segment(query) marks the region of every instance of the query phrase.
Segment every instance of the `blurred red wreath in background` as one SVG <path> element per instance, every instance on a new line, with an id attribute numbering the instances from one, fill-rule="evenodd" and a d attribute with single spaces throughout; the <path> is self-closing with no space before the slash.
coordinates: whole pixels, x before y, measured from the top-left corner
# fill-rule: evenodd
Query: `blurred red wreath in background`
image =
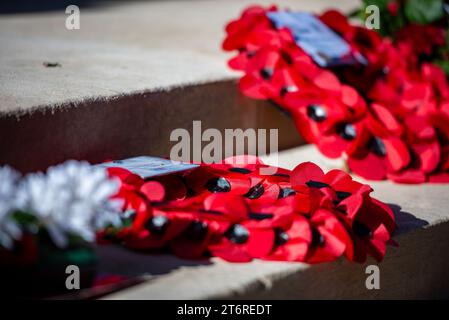
<path id="1" fill-rule="evenodd" d="M 398 32 L 395 41 L 382 37 L 376 31 L 350 24 L 345 16 L 334 10 L 328 11 L 319 16 L 320 20 L 347 41 L 352 51 L 361 53 L 367 59 L 367 65 L 346 67 L 333 70 L 319 67 L 296 43 L 292 34 L 288 28 L 276 28 L 267 16 L 268 12 L 278 11 L 275 6 L 265 9 L 256 5 L 245 10 L 239 19 L 231 22 L 225 27 L 227 35 L 223 43 L 223 49 L 227 51 L 238 51 L 237 55 L 229 60 L 229 67 L 245 72 L 239 83 L 239 88 L 246 95 L 253 98 L 270 100 L 290 113 L 301 135 L 307 142 L 315 144 L 324 155 L 333 158 L 344 156 L 351 171 L 364 178 L 374 180 L 390 179 L 402 183 L 449 182 L 449 86 L 443 70 L 438 66 L 422 60 L 421 56 L 428 53 L 436 46 L 444 44 L 445 30 L 432 25 L 419 25 L 409 24 Z"/>

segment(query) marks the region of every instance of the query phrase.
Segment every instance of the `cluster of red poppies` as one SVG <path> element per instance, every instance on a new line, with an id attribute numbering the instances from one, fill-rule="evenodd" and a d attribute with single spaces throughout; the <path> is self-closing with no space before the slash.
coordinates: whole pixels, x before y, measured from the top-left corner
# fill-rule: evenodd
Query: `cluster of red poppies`
<path id="1" fill-rule="evenodd" d="M 116 197 L 124 199 L 123 216 L 124 226 L 118 229 L 109 228 L 98 234 L 99 241 L 117 241 L 129 248 L 137 250 L 169 249 L 178 256 L 184 258 L 196 258 L 210 255 L 234 262 L 247 262 L 254 258 L 270 260 L 297 261 L 312 263 L 326 262 L 344 256 L 351 261 L 364 262 L 369 255 L 380 261 L 385 254 L 387 244 L 396 225 L 391 209 L 385 204 L 370 197 L 371 187 L 354 181 L 349 174 L 339 170 L 332 170 L 325 174 L 317 165 L 309 162 L 301 163 L 292 171 L 263 164 L 257 157 L 241 156 L 224 160 L 222 164 L 202 165 L 190 171 L 146 180 L 122 168 L 109 168 L 110 177 L 120 178 L 121 188 Z"/>
<path id="2" fill-rule="evenodd" d="M 250 7 L 236 20 L 229 23 L 226 27 L 227 36 L 223 43 L 223 49 L 229 51 L 238 50 L 238 54 L 229 61 L 230 68 L 245 72 L 239 83 L 240 90 L 249 97 L 273 101 L 291 114 L 301 135 L 310 143 L 314 143 L 323 154 L 332 158 L 344 156 L 350 169 L 355 173 L 367 179 L 380 180 L 387 178 L 400 183 L 449 182 L 449 86 L 444 73 L 439 67 L 422 61 L 421 54 L 444 41 L 444 32 L 431 26 L 419 26 L 412 30 L 405 29 L 395 42 L 381 37 L 378 33 L 360 26 L 351 25 L 343 15 L 336 11 L 328 11 L 317 18 L 347 41 L 353 51 L 361 54 L 367 59 L 368 64 L 325 69 L 318 66 L 296 43 L 288 28 L 275 29 L 266 12 L 277 11 L 276 7 L 265 9 L 261 7 Z M 426 45 L 420 45 L 424 37 Z"/>

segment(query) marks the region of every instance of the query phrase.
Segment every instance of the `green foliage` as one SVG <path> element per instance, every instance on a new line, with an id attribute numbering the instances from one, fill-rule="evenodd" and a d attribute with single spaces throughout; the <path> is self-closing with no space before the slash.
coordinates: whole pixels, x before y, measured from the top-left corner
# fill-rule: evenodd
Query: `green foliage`
<path id="1" fill-rule="evenodd" d="M 404 7 L 404 11 L 407 18 L 410 22 L 414 22 L 420 24 L 427 24 L 432 23 L 442 18 L 444 14 L 443 9 L 443 0 L 407 0 Z"/>
<path id="2" fill-rule="evenodd" d="M 435 60 L 434 63 L 442 68 L 444 72 L 445 72 L 448 77 L 449 75 L 449 60 Z"/>
<path id="3" fill-rule="evenodd" d="M 405 24 L 405 17 L 402 10 L 399 10 L 397 16 L 392 16 L 388 10 L 388 4 L 392 0 L 363 0 L 363 5 L 360 11 L 360 16 L 363 21 L 366 19 L 366 8 L 371 5 L 375 5 L 379 8 L 380 18 L 379 16 L 380 22 L 380 30 L 376 30 L 383 36 L 391 36 L 399 29 Z"/>
<path id="4" fill-rule="evenodd" d="M 20 211 L 15 211 L 12 215 L 12 217 L 19 225 L 26 226 L 34 225 L 38 223 L 38 221 L 35 215 L 28 213 L 30 212 Z"/>
<path id="5" fill-rule="evenodd" d="M 381 28 L 377 31 L 383 36 L 388 36 L 393 37 L 397 31 L 405 25 L 409 23 L 428 24 L 436 22 L 440 20 L 444 17 L 443 0 L 406 0 L 401 2 L 401 3 L 396 0 L 362 0 L 363 4 L 359 11 L 358 15 L 362 21 L 366 18 L 365 10 L 368 5 L 375 5 L 379 8 L 380 14 L 380 22 Z M 395 2 L 398 4 L 398 11 L 396 15 L 391 14 L 388 9 L 388 5 Z"/>
<path id="6" fill-rule="evenodd" d="M 375 31 L 380 33 L 383 37 L 390 37 L 394 39 L 398 31 L 405 26 L 411 23 L 422 24 L 426 25 L 431 24 L 441 26 L 446 28 L 446 45 L 439 48 L 429 56 L 425 57 L 426 61 L 430 61 L 440 66 L 449 77 L 449 32 L 448 28 L 449 20 L 449 15 L 444 12 L 444 0 L 404 0 L 400 1 L 396 0 L 362 0 L 362 6 L 356 13 L 352 12 L 350 17 L 357 17 L 363 22 L 367 17 L 366 8 L 371 5 L 375 5 L 379 8 L 380 18 L 380 29 Z M 393 16 L 388 7 L 396 3 L 397 7 L 397 12 Z"/>

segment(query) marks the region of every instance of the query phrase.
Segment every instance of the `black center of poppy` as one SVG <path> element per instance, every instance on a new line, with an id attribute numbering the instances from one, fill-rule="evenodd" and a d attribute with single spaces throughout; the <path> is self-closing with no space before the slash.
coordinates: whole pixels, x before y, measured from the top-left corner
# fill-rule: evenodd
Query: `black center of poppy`
<path id="1" fill-rule="evenodd" d="M 353 222 L 352 229 L 357 236 L 364 238 L 371 238 L 372 236 L 372 231 L 364 224 L 356 220 L 356 221 Z"/>
<path id="2" fill-rule="evenodd" d="M 248 58 L 252 58 L 255 54 L 257 52 L 253 51 L 247 51 L 246 55 L 247 55 Z"/>
<path id="3" fill-rule="evenodd" d="M 220 211 L 216 210 L 211 210 L 201 209 L 198 211 L 205 213 L 212 214 L 221 215 L 224 214 Z"/>
<path id="4" fill-rule="evenodd" d="M 260 221 L 261 220 L 273 218 L 274 215 L 270 213 L 262 213 L 256 212 L 253 212 L 249 213 L 249 218 Z"/>
<path id="5" fill-rule="evenodd" d="M 286 86 L 282 87 L 280 91 L 280 95 L 283 96 L 287 93 L 291 92 L 295 92 L 299 89 L 295 86 L 291 85 L 292 86 Z"/>
<path id="6" fill-rule="evenodd" d="M 323 236 L 321 234 L 316 228 L 312 228 L 312 245 L 317 246 L 323 247 L 325 241 Z"/>
<path id="7" fill-rule="evenodd" d="M 282 173 L 276 173 L 271 176 L 274 176 L 281 177 L 290 178 L 290 175 Z"/>
<path id="8" fill-rule="evenodd" d="M 168 226 L 169 222 L 168 218 L 164 216 L 160 215 L 158 215 L 153 217 L 145 224 L 145 228 L 149 231 L 154 234 L 161 235 L 165 232 Z"/>
<path id="9" fill-rule="evenodd" d="M 320 188 L 329 187 L 329 185 L 325 183 L 317 181 L 309 180 L 310 181 L 306 182 L 306 185 L 311 188 Z"/>
<path id="10" fill-rule="evenodd" d="M 276 229 L 275 232 L 275 245 L 278 246 L 284 245 L 284 244 L 288 242 L 289 238 L 288 234 L 283 230 L 281 229 Z"/>
<path id="11" fill-rule="evenodd" d="M 368 144 L 368 148 L 374 153 L 377 155 L 382 157 L 386 155 L 386 148 L 384 144 L 380 138 L 376 137 L 372 137 L 369 142 Z"/>
<path id="12" fill-rule="evenodd" d="M 258 199 L 264 192 L 265 191 L 263 185 L 261 184 L 257 184 L 248 191 L 244 196 L 250 199 Z"/>
<path id="13" fill-rule="evenodd" d="M 209 191 L 214 193 L 219 192 L 228 192 L 231 190 L 231 186 L 229 182 L 224 178 L 222 177 L 218 177 L 220 178 L 213 178 L 207 181 L 206 185 L 205 186 Z"/>
<path id="14" fill-rule="evenodd" d="M 282 57 L 285 61 L 288 64 L 292 64 L 293 62 L 293 60 L 290 54 L 287 52 L 283 50 L 281 50 L 280 53 Z"/>
<path id="15" fill-rule="evenodd" d="M 247 242 L 249 237 L 249 232 L 246 228 L 239 224 L 235 224 L 229 228 L 225 235 L 231 242 L 238 244 L 242 244 Z"/>
<path id="16" fill-rule="evenodd" d="M 278 198 L 280 199 L 283 198 L 293 195 L 297 194 L 296 193 L 296 191 L 288 187 L 284 188 L 281 188 Z"/>
<path id="17" fill-rule="evenodd" d="M 354 140 L 356 137 L 356 132 L 355 128 L 352 124 L 348 123 L 342 123 L 344 124 L 339 124 L 336 129 L 338 134 L 344 139 L 350 141 L 350 140 Z"/>
<path id="18" fill-rule="evenodd" d="M 271 78 L 273 73 L 273 69 L 268 67 L 264 67 L 266 68 L 263 68 L 260 72 L 261 77 L 266 80 L 272 79 Z"/>
<path id="19" fill-rule="evenodd" d="M 320 122 L 324 121 L 327 117 L 327 113 L 325 109 L 322 106 L 314 104 L 312 104 L 307 106 L 307 116 L 311 119 L 316 122 Z"/>
<path id="20" fill-rule="evenodd" d="M 343 200 L 352 195 L 351 194 L 350 192 L 340 191 L 336 191 L 336 193 L 337 197 L 341 200 Z"/>
<path id="21" fill-rule="evenodd" d="M 233 172 L 241 173 L 243 174 L 247 174 L 251 173 L 251 170 L 245 168 L 233 167 L 234 168 L 229 168 L 228 171 Z"/>
<path id="22" fill-rule="evenodd" d="M 202 221 L 192 221 L 192 222 L 189 226 L 186 231 L 186 236 L 190 239 L 194 241 L 199 241 L 203 240 L 206 236 L 207 235 L 208 227 L 207 223 Z"/>
<path id="23" fill-rule="evenodd" d="M 336 199 L 333 201 L 334 205 L 337 205 L 343 200 L 352 195 L 350 194 L 352 193 L 341 191 L 336 191 L 336 193 L 337 199 Z M 344 214 L 346 214 L 345 211 Z"/>

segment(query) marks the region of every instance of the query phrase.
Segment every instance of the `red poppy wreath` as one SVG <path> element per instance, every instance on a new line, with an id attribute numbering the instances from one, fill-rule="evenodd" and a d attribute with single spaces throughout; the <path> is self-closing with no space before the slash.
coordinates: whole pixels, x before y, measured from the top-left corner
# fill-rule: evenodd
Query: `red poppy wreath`
<path id="1" fill-rule="evenodd" d="M 228 62 L 232 69 L 243 71 L 244 75 L 239 82 L 239 88 L 246 95 L 253 98 L 270 100 L 285 109 L 292 117 L 299 132 L 306 141 L 315 144 L 324 155 L 333 158 L 344 157 L 351 171 L 364 178 L 374 180 L 388 179 L 401 183 L 449 182 L 449 87 L 445 74 L 441 68 L 420 58 L 423 50 L 444 42 L 444 30 L 422 27 L 434 35 L 427 38 L 426 46 L 417 46 L 415 37 L 382 38 L 376 31 L 350 24 L 345 16 L 336 11 L 327 11 L 316 18 L 349 45 L 349 52 L 339 60 L 352 61 L 348 66 L 332 65 L 325 68 L 318 63 L 323 57 L 311 55 L 306 49 L 310 42 L 300 46 L 301 30 L 294 30 L 295 22 L 289 21 L 290 27 L 277 24 L 270 15 L 280 13 L 275 6 L 267 9 L 256 6 L 245 10 L 239 19 L 231 22 L 226 27 L 227 35 L 223 43 L 224 51 L 238 50 L 238 54 Z"/>
<path id="2" fill-rule="evenodd" d="M 202 165 L 190 171 L 157 178 L 147 181 L 123 168 L 109 168 L 109 176 L 120 179 L 121 187 L 115 198 L 124 200 L 122 216 L 123 226 L 106 228 L 97 235 L 100 242 L 116 241 L 133 250 L 155 250 L 168 249 L 181 258 L 195 258 L 211 255 L 233 262 L 248 262 L 255 258 L 269 260 L 296 261 L 315 263 L 332 261 L 343 256 L 351 261 L 364 262 L 369 255 L 380 262 L 385 254 L 387 245 L 396 225 L 391 209 L 385 204 L 371 197 L 372 187 L 353 180 L 350 175 L 340 170 L 332 170 L 325 173 L 316 165 L 309 162 L 301 163 L 291 171 L 265 165 L 256 157 L 245 156 L 225 160 L 222 164 Z"/>

